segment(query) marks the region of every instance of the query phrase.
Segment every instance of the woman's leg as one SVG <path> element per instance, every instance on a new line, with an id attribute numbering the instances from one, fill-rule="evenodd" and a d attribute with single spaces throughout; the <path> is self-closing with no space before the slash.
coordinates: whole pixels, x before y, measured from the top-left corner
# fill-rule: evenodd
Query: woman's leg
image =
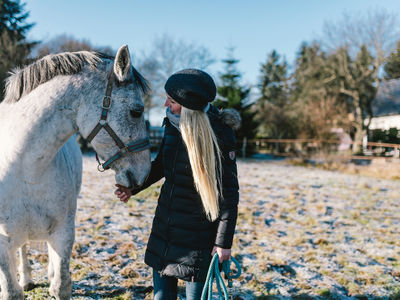
<path id="1" fill-rule="evenodd" d="M 200 300 L 202 292 L 205 282 L 191 282 L 187 281 L 186 284 L 186 300 Z"/>
<path id="2" fill-rule="evenodd" d="M 157 271 L 153 269 L 153 274 L 154 296 L 154 300 L 176 300 L 177 298 L 177 278 L 173 277 L 165 276 L 160 276 L 160 275 Z"/>

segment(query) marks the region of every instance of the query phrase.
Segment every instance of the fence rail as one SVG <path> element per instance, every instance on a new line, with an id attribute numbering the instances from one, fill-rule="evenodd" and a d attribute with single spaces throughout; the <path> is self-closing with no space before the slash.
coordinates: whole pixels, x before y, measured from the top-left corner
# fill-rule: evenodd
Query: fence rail
<path id="1" fill-rule="evenodd" d="M 306 148 L 312 148 L 316 149 L 321 148 L 322 145 L 338 145 L 342 142 L 338 140 L 330 140 L 308 139 L 252 139 L 248 140 L 245 139 L 238 141 L 241 151 L 245 154 L 250 144 L 251 145 L 255 146 L 255 151 L 259 152 L 264 149 L 268 149 L 271 150 L 271 147 L 267 147 L 272 144 L 278 145 L 281 144 L 290 144 L 297 145 L 298 149 L 301 153 L 303 147 L 302 144 L 306 144 Z M 348 145 L 358 144 L 364 147 L 365 158 L 372 157 L 382 156 L 398 158 L 400 157 L 400 144 L 372 142 L 363 143 L 349 142 Z M 288 153 L 279 153 L 281 154 L 288 155 Z M 294 151 L 293 154 L 294 156 L 297 151 Z"/>
<path id="2" fill-rule="evenodd" d="M 303 147 L 301 144 L 306 144 L 304 148 L 311 149 L 317 149 L 321 147 L 321 145 L 331 145 L 330 147 L 341 144 L 341 142 L 337 140 L 300 139 L 253 139 L 247 140 L 237 140 L 238 148 L 242 150 L 242 155 L 247 152 L 249 145 L 253 145 L 256 152 L 261 152 L 264 150 L 273 150 L 268 145 L 275 144 L 299 144 L 301 145 L 298 150 L 303 151 Z M 400 144 L 383 143 L 373 142 L 369 142 L 365 143 L 357 143 L 364 146 L 365 158 L 381 157 L 385 154 L 384 156 L 398 158 L 400 157 Z M 162 135 L 151 135 L 150 138 L 152 146 L 152 151 L 157 151 L 162 139 Z M 292 151 L 292 153 L 283 152 L 278 154 L 285 156 L 295 155 L 300 151 Z M 349 144 L 355 144 L 355 142 L 349 142 Z"/>

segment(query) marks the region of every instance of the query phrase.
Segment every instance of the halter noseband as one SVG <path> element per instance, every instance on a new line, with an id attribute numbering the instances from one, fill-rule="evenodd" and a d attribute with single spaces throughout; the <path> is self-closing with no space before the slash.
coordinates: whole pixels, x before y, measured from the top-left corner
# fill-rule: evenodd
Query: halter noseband
<path id="1" fill-rule="evenodd" d="M 131 142 L 126 145 L 123 142 L 109 125 L 107 122 L 107 118 L 109 110 L 111 106 L 112 99 L 111 96 L 114 78 L 113 73 L 113 69 L 111 69 L 108 78 L 107 86 L 105 95 L 103 99 L 101 116 L 99 121 L 93 129 L 86 139 L 90 143 L 103 127 L 112 138 L 120 150 L 110 158 L 103 163 L 101 163 L 96 152 L 96 158 L 98 162 L 98 170 L 102 172 L 110 168 L 110 165 L 114 162 L 119 159 L 124 155 L 129 152 L 139 152 L 150 148 L 150 142 L 149 137 Z"/>

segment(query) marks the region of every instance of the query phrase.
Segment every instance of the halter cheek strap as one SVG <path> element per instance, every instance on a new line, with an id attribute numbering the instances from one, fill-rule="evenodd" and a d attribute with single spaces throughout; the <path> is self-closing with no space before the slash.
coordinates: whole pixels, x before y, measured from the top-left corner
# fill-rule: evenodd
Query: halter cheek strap
<path id="1" fill-rule="evenodd" d="M 131 142 L 126 145 L 123 142 L 109 125 L 107 122 L 108 113 L 110 109 L 112 101 L 111 95 L 113 86 L 114 76 L 113 70 L 112 68 L 109 74 L 106 91 L 102 104 L 102 109 L 100 119 L 99 121 L 87 137 L 86 140 L 90 143 L 100 131 L 103 127 L 112 138 L 120 150 L 116 153 L 110 158 L 103 163 L 101 163 L 96 152 L 96 158 L 99 164 L 97 169 L 102 172 L 109 168 L 112 163 L 119 159 L 124 155 L 129 152 L 139 152 L 150 148 L 150 140 L 148 136 L 145 138 L 141 139 Z"/>

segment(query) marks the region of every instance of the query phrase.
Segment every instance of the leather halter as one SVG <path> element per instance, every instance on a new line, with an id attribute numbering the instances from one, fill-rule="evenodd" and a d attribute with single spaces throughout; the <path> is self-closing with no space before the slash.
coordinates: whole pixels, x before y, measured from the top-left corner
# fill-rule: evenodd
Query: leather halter
<path id="1" fill-rule="evenodd" d="M 115 132 L 110 126 L 107 122 L 107 118 L 109 110 L 111 106 L 112 100 L 111 96 L 114 78 L 113 69 L 111 69 L 108 78 L 107 86 L 105 95 L 103 99 L 101 116 L 99 121 L 87 137 L 86 140 L 90 143 L 103 127 L 112 138 L 120 150 L 116 153 L 110 158 L 103 163 L 101 163 L 96 152 L 96 158 L 99 164 L 97 169 L 101 172 L 103 172 L 108 169 L 109 169 L 111 164 L 129 152 L 139 152 L 151 148 L 149 136 L 148 137 L 131 142 L 125 145 Z"/>

